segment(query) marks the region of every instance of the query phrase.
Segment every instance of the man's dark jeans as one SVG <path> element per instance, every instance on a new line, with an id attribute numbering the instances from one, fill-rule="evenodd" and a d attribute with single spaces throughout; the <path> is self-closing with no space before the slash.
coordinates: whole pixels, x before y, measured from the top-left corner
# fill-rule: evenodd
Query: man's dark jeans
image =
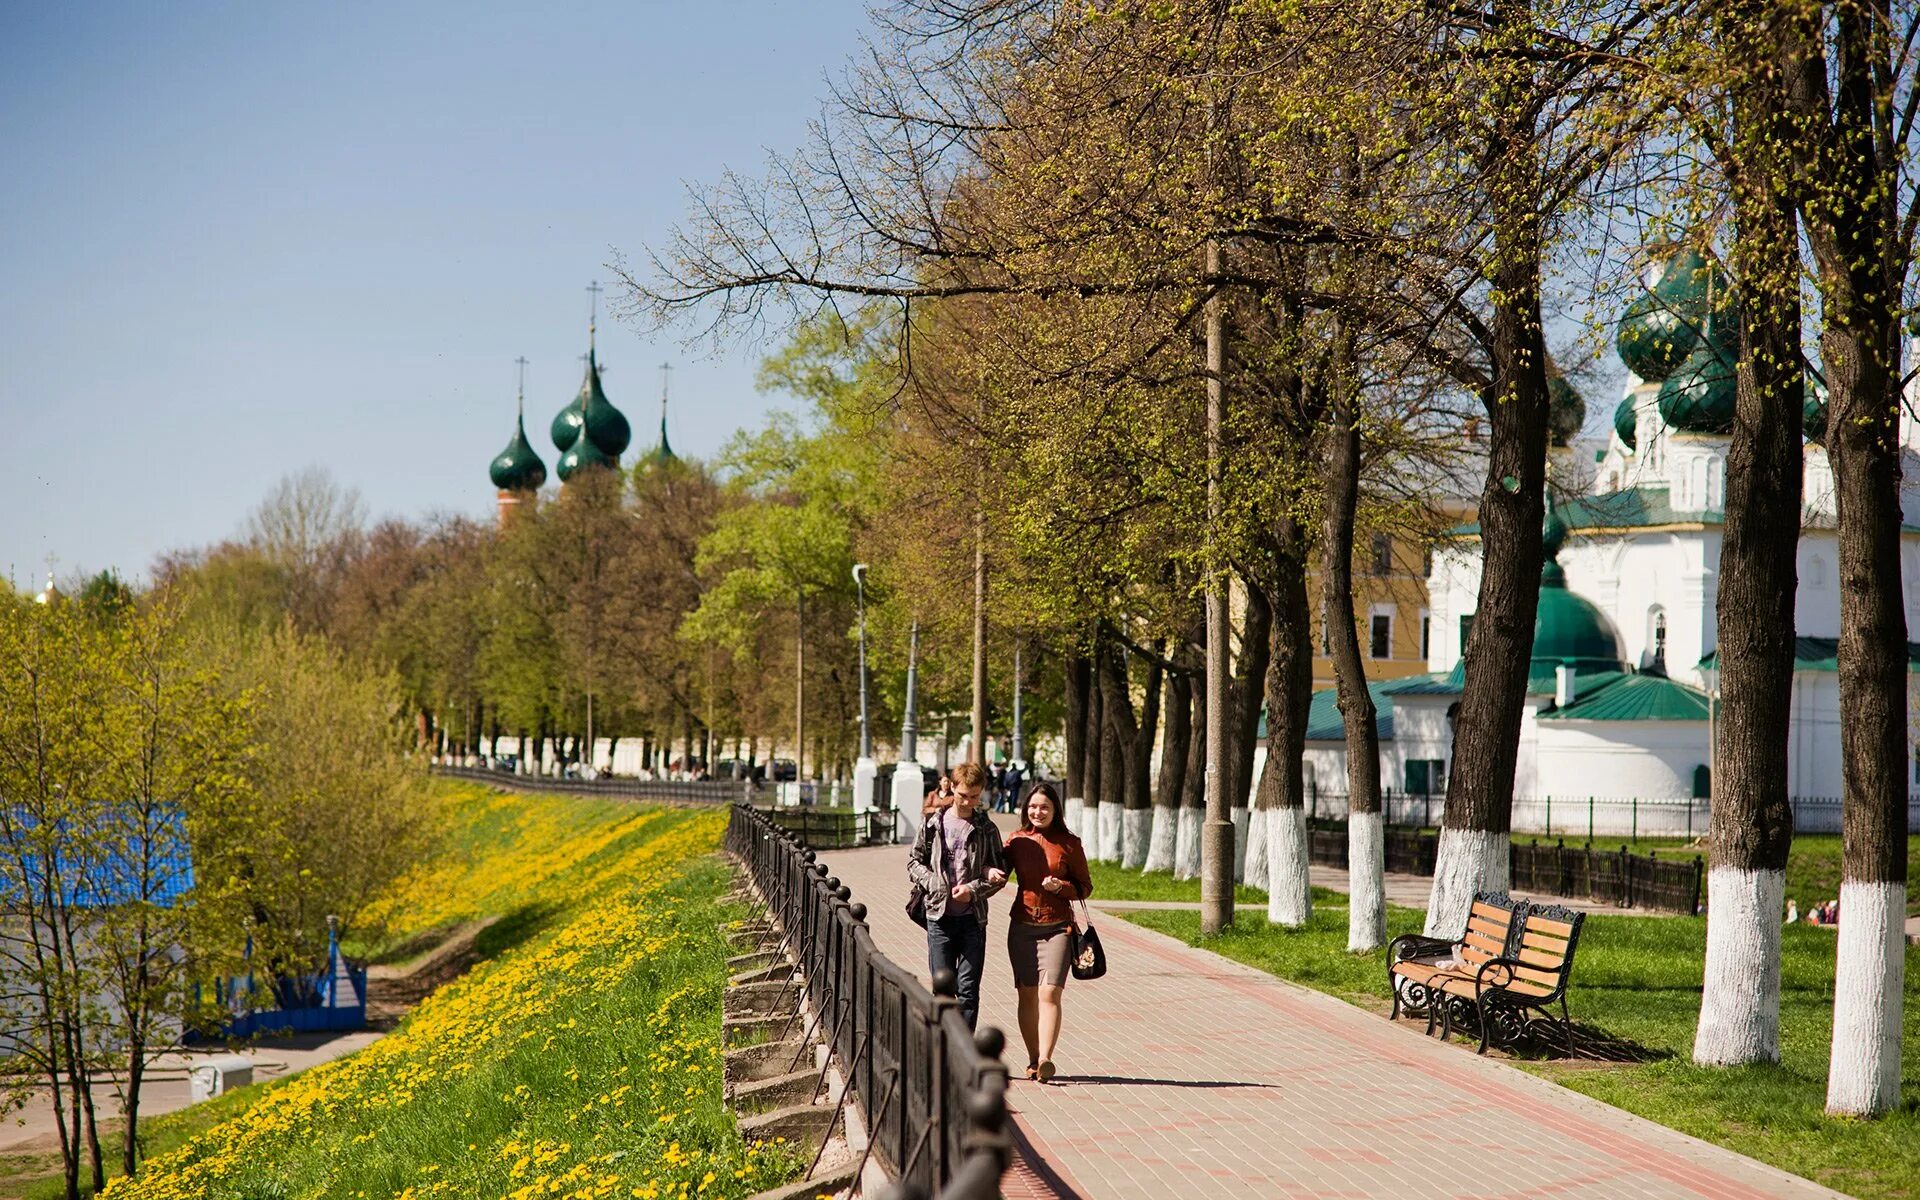
<path id="1" fill-rule="evenodd" d="M 986 951 L 986 928 L 971 911 L 956 914 L 950 913 L 927 924 L 929 973 L 945 968 L 955 972 L 957 979 L 956 997 L 963 1017 L 970 1028 L 977 1026 L 981 977 Z"/>

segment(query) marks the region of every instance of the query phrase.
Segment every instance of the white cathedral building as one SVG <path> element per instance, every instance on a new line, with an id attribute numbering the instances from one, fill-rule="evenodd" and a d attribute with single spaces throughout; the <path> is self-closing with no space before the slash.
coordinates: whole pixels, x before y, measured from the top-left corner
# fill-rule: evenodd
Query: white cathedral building
<path id="1" fill-rule="evenodd" d="M 1561 489 L 1575 475 L 1566 446 L 1557 449 L 1529 689 L 1520 738 L 1513 823 L 1519 831 L 1608 835 L 1705 832 L 1716 712 L 1716 604 L 1738 336 L 1730 296 L 1712 266 L 1683 250 L 1621 318 L 1616 345 L 1633 375 L 1587 485 L 1571 496 Z M 1832 474 L 1823 446 L 1825 402 L 1808 398 L 1803 517 L 1799 541 L 1788 787 L 1800 830 L 1837 831 L 1842 787 L 1836 658 L 1840 613 Z M 1428 674 L 1373 685 L 1380 716 L 1383 785 L 1395 791 L 1443 796 L 1451 755 L 1451 718 L 1461 690 L 1463 649 L 1482 575 L 1478 527 L 1466 524 L 1431 558 Z M 1308 745 L 1308 767 L 1322 790 L 1344 792 L 1344 745 L 1331 691 L 1317 694 Z M 1920 626 L 1920 471 L 1908 468 L 1902 553 L 1908 628 Z M 1901 432 L 1913 463 L 1920 464 L 1920 428 L 1904 417 Z"/>

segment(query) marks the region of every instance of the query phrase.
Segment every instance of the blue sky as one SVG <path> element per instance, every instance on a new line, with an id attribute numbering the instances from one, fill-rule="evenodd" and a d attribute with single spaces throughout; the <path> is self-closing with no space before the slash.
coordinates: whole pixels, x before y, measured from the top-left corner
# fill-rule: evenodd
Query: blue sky
<path id="1" fill-rule="evenodd" d="M 528 432 L 552 470 L 547 421 L 579 387 L 589 283 L 618 251 L 635 256 L 685 212 L 684 183 L 712 180 L 727 165 L 757 173 L 768 152 L 798 146 L 823 93 L 869 26 L 861 0 L 535 5 L 31 4 L 0 4 L 0 446 L 0 571 L 36 587 L 55 553 L 61 574 L 110 566 L 141 576 L 159 551 L 224 538 L 280 476 L 316 462 L 361 491 L 374 516 L 491 511 L 486 465 L 511 434 L 516 356 L 528 357 Z M 671 439 L 684 452 L 706 455 L 776 401 L 754 394 L 752 370 L 769 345 L 741 345 L 718 357 L 603 320 L 599 341 L 607 391 L 649 445 L 658 421 L 659 363 L 674 362 Z"/>

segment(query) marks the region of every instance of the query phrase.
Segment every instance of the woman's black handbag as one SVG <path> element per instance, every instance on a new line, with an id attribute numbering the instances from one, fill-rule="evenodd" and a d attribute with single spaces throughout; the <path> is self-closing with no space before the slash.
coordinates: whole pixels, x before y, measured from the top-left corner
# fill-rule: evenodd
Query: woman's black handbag
<path id="1" fill-rule="evenodd" d="M 916 924 L 924 929 L 928 926 L 924 891 L 917 883 L 911 886 L 909 897 L 905 906 L 907 915 Z"/>
<path id="2" fill-rule="evenodd" d="M 1086 910 L 1083 904 L 1081 910 L 1082 920 L 1074 924 L 1069 932 L 1069 956 L 1070 972 L 1074 979 L 1089 980 L 1101 978 L 1107 972 L 1107 962 L 1103 946 L 1097 932 L 1086 915 Z"/>

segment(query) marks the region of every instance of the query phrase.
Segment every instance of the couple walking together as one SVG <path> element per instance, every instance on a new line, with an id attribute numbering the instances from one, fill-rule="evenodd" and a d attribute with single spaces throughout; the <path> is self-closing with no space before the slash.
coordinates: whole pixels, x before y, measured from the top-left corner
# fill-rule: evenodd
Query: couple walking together
<path id="1" fill-rule="evenodd" d="M 962 763 L 932 797 L 908 862 L 909 881 L 924 894 L 930 972 L 950 968 L 957 977 L 956 999 L 970 1028 L 977 1023 L 990 898 L 1012 879 L 1016 890 L 1006 941 L 1018 1002 L 1019 1025 L 1028 1055 L 1027 1078 L 1049 1082 L 1055 1073 L 1052 1057 L 1060 1031 L 1064 987 L 1068 976 L 1074 902 L 1088 898 L 1093 887 L 1081 841 L 1066 828 L 1053 787 L 1044 783 L 1033 785 L 1022 807 L 1022 827 L 1004 843 L 990 816 L 979 807 L 987 776 L 977 763 Z"/>

